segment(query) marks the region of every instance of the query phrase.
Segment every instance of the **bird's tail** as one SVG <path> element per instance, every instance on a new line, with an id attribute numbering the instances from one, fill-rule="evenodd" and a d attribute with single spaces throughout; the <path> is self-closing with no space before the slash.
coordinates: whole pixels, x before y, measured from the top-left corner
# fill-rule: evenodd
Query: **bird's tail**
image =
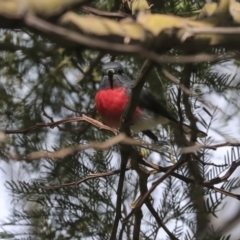
<path id="1" fill-rule="evenodd" d="M 190 126 L 186 124 L 183 123 L 182 128 L 183 126 L 183 130 L 185 134 L 191 134 L 192 130 Z M 208 135 L 204 132 L 200 130 L 198 130 L 197 133 L 197 137 L 202 138 L 207 136 Z M 179 128 L 179 122 L 175 122 L 171 121 L 170 124 L 172 126 L 175 128 Z"/>

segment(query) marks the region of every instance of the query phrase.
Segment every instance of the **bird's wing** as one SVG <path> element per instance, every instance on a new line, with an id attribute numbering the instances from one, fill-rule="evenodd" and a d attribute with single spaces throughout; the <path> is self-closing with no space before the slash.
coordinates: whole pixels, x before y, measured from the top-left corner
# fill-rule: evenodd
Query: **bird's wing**
<path id="1" fill-rule="evenodd" d="M 156 114 L 160 115 L 174 122 L 177 122 L 177 120 L 163 107 L 155 97 L 144 89 L 143 89 L 140 96 L 139 105 L 140 108 L 144 108 L 148 110 L 150 110 Z"/>
<path id="2" fill-rule="evenodd" d="M 174 122 L 179 122 L 164 108 L 154 96 L 145 89 L 143 89 L 140 95 L 140 98 L 138 106 L 141 108 L 146 108 L 144 109 L 149 110 L 158 115 L 160 115 Z M 126 90 L 127 94 L 131 95 L 131 90 L 133 82 L 125 73 L 124 75 L 124 80 L 123 82 L 127 88 Z"/>

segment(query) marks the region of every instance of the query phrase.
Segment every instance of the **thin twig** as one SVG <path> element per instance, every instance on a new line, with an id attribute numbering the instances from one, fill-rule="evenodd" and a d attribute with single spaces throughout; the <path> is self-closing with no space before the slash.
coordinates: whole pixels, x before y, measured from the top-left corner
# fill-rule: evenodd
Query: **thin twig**
<path id="1" fill-rule="evenodd" d="M 227 147 L 229 146 L 234 147 L 239 147 L 240 145 L 240 143 L 236 142 L 224 142 L 226 143 L 221 143 L 213 145 L 210 145 L 202 146 L 202 148 L 213 149 L 215 150 L 220 147 Z"/>
<path id="2" fill-rule="evenodd" d="M 195 161 L 201 162 L 200 163 L 204 166 L 212 166 L 221 168 L 226 167 L 229 165 L 227 164 L 217 164 L 209 162 L 205 162 L 199 158 Z"/>
<path id="3" fill-rule="evenodd" d="M 125 174 L 127 162 L 130 154 L 130 146 L 128 147 L 124 146 L 126 147 L 121 146 L 121 167 L 119 179 L 117 191 L 116 211 L 116 213 L 115 217 L 111 234 L 110 239 L 111 240 L 116 240 L 117 231 L 119 222 L 121 218 L 121 203 L 122 193 L 124 181 Z"/>
<path id="4" fill-rule="evenodd" d="M 135 207 L 128 215 L 123 221 L 124 222 L 128 220 L 135 212 L 137 209 L 141 207 L 146 200 L 159 184 L 165 180 L 168 177 L 177 169 L 186 162 L 186 160 L 185 158 L 181 158 L 179 161 L 166 171 L 166 173 L 156 181 L 152 184 L 152 186 L 141 198 L 138 202 Z"/>
<path id="5" fill-rule="evenodd" d="M 188 95 L 197 96 L 197 94 L 193 92 L 182 84 L 180 82 L 178 79 L 164 68 L 162 68 L 161 71 L 165 77 L 172 81 L 173 83 L 177 84 L 182 91 L 186 94 Z"/>
<path id="6" fill-rule="evenodd" d="M 184 143 L 186 141 L 185 134 L 184 136 L 183 123 L 183 119 L 184 121 L 181 107 L 182 90 L 181 88 L 178 88 L 177 98 L 177 102 L 176 102 L 179 118 L 179 125 L 178 123 L 179 128 L 179 132 L 181 139 L 184 139 Z M 179 143 L 180 146 L 182 146 L 182 143 Z"/>
<path id="7" fill-rule="evenodd" d="M 225 195 L 236 199 L 240 201 L 240 195 L 238 194 L 236 194 L 226 191 L 223 189 L 212 186 L 211 188 L 215 190 L 215 191 Z"/>
<path id="8" fill-rule="evenodd" d="M 63 184 L 59 185 L 45 186 L 39 186 L 39 188 L 49 190 L 58 189 L 71 186 L 76 186 L 91 179 L 93 179 L 97 178 L 110 176 L 118 174 L 122 171 L 120 170 L 113 170 L 115 171 L 111 171 L 102 173 L 92 173 L 90 174 L 86 177 L 82 179 L 68 183 Z M 130 170 L 130 167 L 128 167 L 127 166 L 126 171 Z"/>
<path id="9" fill-rule="evenodd" d="M 196 122 L 197 120 L 195 116 L 193 115 L 190 102 L 189 101 L 189 94 L 186 94 L 184 91 L 183 96 L 183 104 L 185 108 L 185 112 L 187 117 L 190 122 L 191 132 L 191 142 L 196 142 L 198 129 L 197 130 Z M 188 89 L 190 88 L 190 81 L 192 70 L 193 65 L 191 64 L 186 64 L 183 70 L 181 80 L 181 84 Z"/>
<path id="10" fill-rule="evenodd" d="M 170 239 L 175 240 L 180 240 L 174 236 L 166 226 L 163 222 L 154 208 L 149 200 L 145 202 L 145 204 L 151 213 L 154 217 L 160 228 L 161 227 L 162 227 L 166 233 L 167 233 L 170 238 Z"/>
<path id="11" fill-rule="evenodd" d="M 147 180 L 149 176 L 149 171 L 139 165 L 139 163 L 147 163 L 149 162 L 145 161 L 139 153 L 133 149 L 132 153 L 131 154 L 131 165 L 133 169 L 135 169 L 138 174 L 139 178 L 140 194 L 141 192 L 140 198 L 133 204 L 132 205 L 135 209 L 135 207 L 138 203 L 138 202 L 141 198 L 143 196 L 148 192 L 147 181 Z M 145 204 L 153 215 L 161 228 L 162 226 L 163 228 L 168 235 L 169 235 L 170 239 L 177 240 L 177 239 L 169 230 L 161 220 L 157 213 L 153 207 L 151 203 L 149 198 L 147 198 L 145 202 Z M 135 222 L 136 226 L 137 226 L 136 219 L 136 214 L 140 214 L 138 209 L 135 214 Z M 161 167 L 159 166 L 158 166 L 160 171 Z M 138 234 L 138 236 L 140 232 L 140 228 Z M 155 165 L 154 163 L 151 167 Z M 137 229 L 136 231 L 136 236 L 137 234 Z M 135 231 L 135 226 L 134 229 Z"/>
<path id="12" fill-rule="evenodd" d="M 119 12 L 111 12 L 105 11 L 90 7 L 91 6 L 82 6 L 81 9 L 85 12 L 93 14 L 98 16 L 112 18 L 123 18 L 130 17 L 132 16 L 123 12 L 117 11 Z"/>
<path id="13" fill-rule="evenodd" d="M 234 164 L 234 168 L 232 168 L 230 173 L 229 175 L 229 170 L 220 180 L 219 178 L 215 178 L 211 180 L 207 181 L 203 181 L 202 183 L 197 183 L 204 187 L 210 188 L 225 195 L 232 197 L 238 200 L 240 200 L 240 195 L 238 194 L 231 193 L 223 189 L 212 186 L 215 184 L 218 184 L 227 180 L 235 170 L 239 165 L 240 167 L 240 163 L 236 163 L 238 164 Z M 101 177 L 105 177 L 113 175 L 118 174 L 122 171 L 119 169 L 120 170 L 116 170 L 102 173 L 98 173 L 90 174 L 86 177 L 82 179 L 72 182 L 64 184 L 59 185 L 47 186 L 39 186 L 39 188 L 50 190 L 54 189 L 58 189 L 71 186 L 75 186 L 80 184 L 88 180 Z M 152 163 L 148 162 L 147 161 L 142 159 L 142 161 L 140 161 L 140 164 L 147 165 L 145 166 L 150 167 L 154 169 L 158 172 L 166 172 L 171 167 L 162 167 Z M 179 179 L 183 181 L 188 184 L 196 184 L 196 182 L 192 179 L 183 176 L 177 173 L 174 172 L 170 175 Z M 126 167 L 126 171 L 128 171 L 133 168 L 131 167 Z"/>
<path id="14" fill-rule="evenodd" d="M 4 130 L 4 133 L 7 134 L 25 134 L 38 129 L 40 128 L 47 127 L 53 128 L 62 124 L 70 123 L 72 122 L 85 121 L 91 124 L 100 129 L 102 129 L 110 131 L 117 135 L 117 130 L 109 127 L 94 119 L 86 116 L 80 116 L 82 117 L 77 117 L 67 118 L 59 121 L 46 123 L 38 123 L 33 126 L 30 127 L 25 129 L 13 130 Z"/>
<path id="15" fill-rule="evenodd" d="M 184 92 L 183 91 L 183 95 L 182 99 L 185 110 L 186 115 L 188 119 L 190 122 L 191 132 L 190 143 L 187 141 L 185 141 L 185 148 L 188 147 L 193 147 L 191 146 L 195 141 L 196 143 L 198 129 L 196 124 L 197 120 L 193 113 L 192 114 L 192 109 L 189 98 L 189 95 Z M 192 161 L 193 156 L 190 151 L 190 154 L 186 153 L 188 158 L 188 167 L 196 182 L 200 182 L 203 180 L 201 174 L 200 176 L 199 170 L 198 163 Z M 190 80 L 191 78 L 193 65 L 191 64 L 186 64 L 182 72 L 182 74 L 180 82 L 188 89 L 190 88 Z"/>
<path id="16" fill-rule="evenodd" d="M 232 163 L 228 171 L 221 177 L 217 177 L 208 181 L 204 181 L 202 184 L 207 187 L 210 186 L 214 186 L 212 185 L 217 184 L 225 181 L 228 180 L 228 179 L 233 173 L 236 169 L 236 168 L 240 166 L 240 159 L 239 159 L 236 161 L 232 162 Z"/>
<path id="17" fill-rule="evenodd" d="M 98 53 L 97 57 L 90 62 L 89 67 L 85 73 L 84 71 L 84 75 L 79 77 L 76 81 L 77 83 L 81 83 L 81 84 L 85 81 L 86 81 L 92 78 L 92 73 L 95 67 L 97 66 L 104 55 L 104 53 Z"/>

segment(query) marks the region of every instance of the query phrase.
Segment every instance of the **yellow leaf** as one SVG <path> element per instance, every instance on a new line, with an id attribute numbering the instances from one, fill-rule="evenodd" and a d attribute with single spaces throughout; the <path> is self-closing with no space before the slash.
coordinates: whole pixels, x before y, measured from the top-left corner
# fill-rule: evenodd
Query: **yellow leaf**
<path id="1" fill-rule="evenodd" d="M 0 0 L 0 15 L 6 16 L 14 18 L 16 17 L 21 13 L 20 10 L 17 0 Z"/>
<path id="2" fill-rule="evenodd" d="M 28 11 L 35 15 L 37 15 L 47 17 L 53 16 L 60 13 L 64 10 L 70 8 L 72 5 L 83 2 L 81 1 L 83 0 L 18 0 L 18 1 L 20 5 L 24 4 L 27 8 Z"/>
<path id="3" fill-rule="evenodd" d="M 145 0 L 134 0 L 132 3 L 131 7 L 132 13 L 132 14 L 136 14 L 134 13 L 139 12 L 150 13 L 150 9 L 149 11 L 150 8 L 147 1 Z"/>
<path id="4" fill-rule="evenodd" d="M 197 19 L 201 19 L 207 17 L 209 17 L 213 15 L 217 8 L 217 3 L 213 3 L 215 2 L 211 3 L 207 3 L 205 4 L 197 18 Z"/>
<path id="5" fill-rule="evenodd" d="M 229 8 L 229 11 L 235 23 L 239 23 L 240 25 L 240 3 L 236 2 L 235 0 L 231 0 Z"/>
<path id="6" fill-rule="evenodd" d="M 130 42 L 130 41 L 134 40 L 142 42 L 146 40 L 147 35 L 143 28 L 133 20 L 126 20 L 118 22 L 113 20 L 100 17 L 91 15 L 87 15 L 81 16 L 76 14 L 72 12 L 68 12 L 61 17 L 60 22 L 62 24 L 90 35 L 111 37 L 113 41 L 112 37 L 120 38 L 124 41 Z"/>
<path id="7" fill-rule="evenodd" d="M 195 27 L 212 27 L 213 25 L 212 23 L 196 21 L 175 16 L 158 14 L 139 14 L 137 21 L 140 24 L 147 30 L 153 34 L 154 36 L 158 36 L 162 31 L 169 29 L 171 30 L 176 29 L 186 28 Z"/>

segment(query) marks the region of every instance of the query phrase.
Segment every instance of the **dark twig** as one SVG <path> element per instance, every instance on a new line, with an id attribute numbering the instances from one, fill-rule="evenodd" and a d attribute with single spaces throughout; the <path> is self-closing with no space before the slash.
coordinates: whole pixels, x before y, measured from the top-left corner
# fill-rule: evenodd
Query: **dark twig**
<path id="1" fill-rule="evenodd" d="M 202 188 L 198 185 L 194 185 L 196 186 L 191 185 L 189 196 L 191 198 L 193 205 L 196 210 L 196 215 L 197 225 L 196 223 L 197 228 L 197 232 L 200 232 L 201 229 L 205 229 L 207 220 L 207 216 L 208 215 L 204 214 L 205 208 L 205 202 L 200 190 Z M 184 92 L 183 91 L 183 96 L 182 100 L 185 110 L 186 117 L 187 117 L 190 122 L 191 132 L 190 138 L 190 142 L 186 140 L 186 145 L 184 146 L 188 147 L 192 145 L 196 142 L 198 129 L 196 124 L 197 120 L 192 111 L 192 107 L 189 100 L 190 96 Z M 195 157 L 195 154 L 191 153 L 187 153 L 189 154 L 186 154 L 189 172 L 193 177 L 196 183 L 202 182 L 203 178 L 200 172 L 199 163 L 196 161 L 194 161 Z M 181 78 L 180 83 L 185 87 L 190 90 L 190 81 L 192 76 L 193 68 L 193 64 L 186 64 L 183 69 Z"/>
<path id="2" fill-rule="evenodd" d="M 196 118 L 193 114 L 192 112 L 191 105 L 189 102 L 189 94 L 186 94 L 184 91 L 183 96 L 183 104 L 185 108 L 186 115 L 188 119 L 190 122 L 191 130 L 192 128 L 191 135 L 191 142 L 196 142 L 198 128 L 197 130 L 196 122 L 197 120 Z M 190 88 L 190 81 L 192 69 L 192 64 L 186 64 L 183 70 L 182 75 L 180 82 L 182 85 L 188 89 Z"/>
<path id="3" fill-rule="evenodd" d="M 92 78 L 92 73 L 95 67 L 97 66 L 104 55 L 104 53 L 98 53 L 97 57 L 90 62 L 89 67 L 85 73 L 84 74 L 84 75 L 79 77 L 76 81 L 78 83 L 84 83 L 82 82 L 87 81 Z"/>
<path id="4" fill-rule="evenodd" d="M 138 202 L 141 198 L 143 196 L 148 192 L 147 181 L 147 180 L 149 176 L 149 172 L 144 168 L 139 165 L 139 163 L 147 163 L 138 152 L 133 149 L 131 155 L 131 165 L 133 169 L 135 169 L 138 174 L 139 178 L 139 183 L 141 196 L 140 197 L 132 206 L 135 208 L 135 207 L 138 203 Z M 169 230 L 162 221 L 153 207 L 151 203 L 149 198 L 147 198 L 145 202 L 145 204 L 148 208 L 149 210 L 155 218 L 158 223 L 160 227 L 162 227 L 169 236 L 171 240 L 172 239 L 177 240 L 177 239 Z M 135 212 L 135 218 L 136 230 L 137 228 L 137 223 L 139 223 L 139 221 L 138 220 L 136 224 L 136 215 L 139 214 L 139 210 L 142 210 L 139 208 L 140 209 Z M 137 230 L 135 236 L 139 235 L 140 231 L 140 229 L 137 229 L 139 230 L 137 234 Z M 163 167 L 158 166 L 159 170 Z M 150 167 L 152 167 L 156 164 L 152 164 L 152 166 Z M 170 168 L 164 168 L 166 170 Z M 135 230 L 135 224 L 134 226 L 134 232 Z"/>
<path id="5" fill-rule="evenodd" d="M 219 178 L 215 178 L 211 180 L 207 181 L 203 181 L 202 183 L 197 183 L 200 185 L 204 187 L 210 188 L 225 195 L 232 197 L 238 200 L 240 200 L 240 195 L 238 194 L 231 193 L 223 189 L 212 186 L 215 184 L 218 184 L 227 180 L 232 174 L 239 165 L 240 167 L 240 161 L 235 164 L 232 164 L 231 171 L 230 168 L 228 171 L 223 177 Z M 98 173 L 90 174 L 86 177 L 82 179 L 72 182 L 64 184 L 59 185 L 47 186 L 40 186 L 39 188 L 52 190 L 53 189 L 57 189 L 71 186 L 75 186 L 80 184 L 88 180 L 101 177 L 105 177 L 113 175 L 118 174 L 122 171 L 119 169 L 120 170 L 116 170 L 102 173 Z M 139 163 L 142 164 L 157 170 L 157 172 L 168 172 L 166 171 L 170 169 L 170 167 L 162 167 L 152 163 L 146 162 L 148 161 L 141 159 L 143 160 Z M 183 176 L 177 173 L 174 172 L 170 175 L 183 181 L 188 184 L 196 184 L 196 182 L 192 179 Z M 126 171 L 128 171 L 133 167 L 126 167 Z M 229 171 L 230 170 L 230 174 Z"/>
<path id="6" fill-rule="evenodd" d="M 168 235 L 169 236 L 171 240 L 177 240 L 179 239 L 175 237 L 169 230 L 163 222 L 154 208 L 150 201 L 149 200 L 145 202 L 145 204 L 151 213 L 154 217 L 160 228 L 161 227 L 162 227 Z"/>
<path id="7" fill-rule="evenodd" d="M 130 17 L 132 16 L 123 12 L 117 11 L 119 12 L 111 12 L 105 11 L 90 7 L 91 6 L 82 6 L 81 9 L 85 12 L 93 14 L 98 16 L 112 18 L 123 18 Z"/>
<path id="8" fill-rule="evenodd" d="M 141 91 L 145 82 L 146 77 L 150 71 L 153 65 L 150 61 L 145 61 L 145 62 L 140 72 L 140 74 L 135 82 L 133 87 L 131 97 L 126 107 L 122 117 L 122 122 L 120 128 L 120 132 L 122 131 L 126 133 L 128 136 L 130 133 L 129 126 L 130 120 L 136 108 Z M 116 233 L 118 225 L 121 215 L 121 196 L 119 196 L 121 190 L 122 192 L 122 188 L 124 177 L 126 164 L 126 160 L 127 160 L 130 154 L 131 148 L 128 146 L 123 147 L 122 145 L 121 150 L 121 167 L 122 173 L 121 171 L 118 188 L 117 209 L 113 228 L 110 240 L 115 240 L 116 238 Z M 136 232 L 140 230 L 135 228 L 135 238 L 137 233 Z M 139 227 L 139 222 L 137 222 L 135 226 L 135 227 Z M 140 209 L 139 210 L 137 214 L 137 215 L 141 214 Z M 138 233 L 138 238 L 139 236 L 139 231 Z"/>
<path id="9" fill-rule="evenodd" d="M 196 161 L 200 162 L 203 166 L 212 166 L 221 168 L 226 167 L 229 165 L 227 164 L 217 164 L 209 162 L 205 162 L 203 161 L 199 158 L 198 157 Z"/>
<path id="10" fill-rule="evenodd" d="M 127 146 L 121 146 L 121 167 L 119 179 L 117 191 L 116 211 L 116 213 L 112 230 L 110 240 L 116 240 L 117 231 L 119 222 L 121 217 L 121 202 L 122 192 L 124 181 L 125 174 L 128 158 L 130 154 L 130 146 L 126 147 Z"/>
<path id="11" fill-rule="evenodd" d="M 191 144 L 189 142 L 185 141 L 185 147 L 189 147 L 189 144 L 191 148 L 191 146 L 195 141 L 196 143 L 198 129 L 196 124 L 197 120 L 195 116 L 193 115 L 191 105 L 189 101 L 189 95 L 184 92 L 183 91 L 183 96 L 182 98 L 185 111 L 187 117 L 190 122 L 191 132 L 191 136 L 190 140 Z M 188 159 L 188 166 L 190 171 L 194 178 L 197 182 L 201 182 L 202 181 L 202 177 L 199 172 L 199 170 L 198 163 L 192 161 L 193 157 L 191 153 L 187 155 Z M 186 64 L 182 72 L 182 76 L 180 80 L 180 83 L 188 89 L 190 88 L 190 82 L 193 65 L 191 64 Z"/>
<path id="12" fill-rule="evenodd" d="M 112 132 L 116 135 L 117 134 L 117 130 L 109 127 L 94 119 L 86 116 L 81 116 L 83 117 L 79 117 L 67 118 L 56 122 L 44 123 L 38 123 L 33 126 L 30 127 L 25 129 L 15 130 L 4 130 L 4 133 L 7 134 L 25 134 L 38 129 L 40 128 L 47 127 L 53 128 L 62 124 L 70 123 L 72 122 L 85 121 L 101 129 L 107 130 Z"/>
<path id="13" fill-rule="evenodd" d="M 217 148 L 224 147 L 230 147 L 228 146 L 235 147 L 239 147 L 240 145 L 240 143 L 238 142 L 223 142 L 225 143 L 221 143 L 212 145 L 196 144 L 188 147 L 183 147 L 181 150 L 182 153 L 191 153 L 196 151 L 202 148 L 206 149 L 217 150 Z M 151 145 L 152 149 L 154 149 L 154 145 Z"/>
<path id="14" fill-rule="evenodd" d="M 110 176 L 118 174 L 122 171 L 120 170 L 113 170 L 115 171 L 111 171 L 102 173 L 98 173 L 90 174 L 86 177 L 82 179 L 72 182 L 59 185 L 45 186 L 40 186 L 38 187 L 44 189 L 49 190 L 58 189 L 71 186 L 76 186 L 91 179 L 93 179 L 97 178 Z M 128 168 L 127 166 L 126 171 L 130 170 L 129 166 Z"/>
<path id="15" fill-rule="evenodd" d="M 186 160 L 185 158 L 181 158 L 179 161 L 166 171 L 166 173 L 156 181 L 152 184 L 152 186 L 141 198 L 137 203 L 135 207 L 123 221 L 124 222 L 128 220 L 135 212 L 137 209 L 141 207 L 146 200 L 159 184 L 162 182 L 169 176 L 177 169 L 186 162 Z"/>
<path id="16" fill-rule="evenodd" d="M 226 173 L 221 177 L 217 177 L 208 181 L 204 181 L 203 184 L 203 185 L 207 187 L 210 186 L 214 186 L 212 185 L 217 184 L 225 181 L 228 180 L 228 179 L 233 173 L 236 169 L 236 168 L 240 166 L 240 159 L 239 159 L 236 161 L 232 162 L 231 166 L 230 167 Z"/>
<path id="17" fill-rule="evenodd" d="M 228 147 L 226 146 L 239 147 L 240 145 L 240 143 L 236 142 L 235 143 L 233 142 L 224 142 L 226 143 L 221 143 L 213 145 L 210 145 L 202 146 L 203 148 L 207 148 L 215 150 L 220 147 Z"/>
<path id="18" fill-rule="evenodd" d="M 43 117 L 44 116 L 50 120 L 52 124 L 54 122 L 53 118 L 46 113 L 48 112 L 46 112 L 44 107 L 44 103 L 42 100 L 42 109 L 41 109 L 43 113 Z"/>
<path id="19" fill-rule="evenodd" d="M 145 83 L 147 75 L 148 75 L 151 70 L 153 66 L 153 64 L 150 60 L 146 60 L 143 65 L 141 71 L 140 69 L 140 74 L 134 83 L 132 87 L 132 91 L 130 99 L 122 116 L 122 123 L 120 129 L 120 131 L 127 132 L 129 131 L 128 127 L 133 114 L 137 106 L 139 99 L 140 94 Z"/>
<path id="20" fill-rule="evenodd" d="M 240 195 L 231 193 L 226 191 L 225 190 L 214 187 L 213 185 L 221 183 L 228 180 L 229 177 L 233 174 L 236 169 L 236 168 L 240 166 L 240 159 L 232 163 L 229 169 L 224 175 L 225 176 L 215 178 L 208 181 L 205 181 L 197 183 L 198 184 L 204 187 L 212 188 L 213 189 L 226 195 L 237 199 L 240 200 Z M 169 169 L 169 167 L 162 167 L 155 164 L 149 162 L 143 159 L 139 162 L 142 164 L 152 168 L 158 171 L 159 172 L 167 172 Z M 192 179 L 186 177 L 174 172 L 173 171 L 170 175 L 183 181 L 189 184 L 196 184 L 196 182 Z M 217 167 L 221 167 L 226 165 L 217 165 Z"/>
<path id="21" fill-rule="evenodd" d="M 141 206 L 142 202 L 143 204 L 144 199 L 146 199 L 151 193 L 152 192 L 153 192 L 156 187 L 169 176 L 177 169 L 182 165 L 185 163 L 185 159 L 183 158 L 180 160 L 170 168 L 167 170 L 165 174 L 152 184 L 152 186 L 149 190 L 143 197 L 141 200 L 141 202 L 140 200 L 137 207 L 136 205 L 136 208 L 140 206 Z"/>
<path id="22" fill-rule="evenodd" d="M 240 159 L 231 164 L 231 166 L 224 176 L 215 178 L 208 181 L 206 181 L 195 183 L 197 182 L 193 179 L 188 178 L 177 173 L 173 172 L 170 175 L 183 181 L 188 184 L 192 184 L 196 185 L 196 184 L 200 185 L 204 187 L 210 188 L 216 191 L 226 195 L 234 198 L 238 200 L 240 200 L 240 195 L 238 194 L 231 193 L 213 186 L 214 184 L 218 184 L 228 180 L 229 177 L 233 174 L 236 169 L 236 168 L 240 166 Z M 155 164 L 149 162 L 143 159 L 139 162 L 144 165 L 145 165 L 154 169 L 158 172 L 165 172 L 165 173 L 171 168 L 169 167 L 162 167 Z"/>
<path id="23" fill-rule="evenodd" d="M 112 11 L 118 11 L 120 9 L 122 2 L 121 0 L 114 0 L 114 4 L 112 8 Z"/>
<path id="24" fill-rule="evenodd" d="M 211 188 L 215 190 L 215 191 L 225 195 L 236 199 L 240 201 L 240 195 L 238 194 L 236 194 L 226 191 L 223 189 L 212 186 L 213 187 L 209 187 Z"/>
<path id="25" fill-rule="evenodd" d="M 118 239 L 121 240 L 123 240 L 123 236 L 125 228 L 127 224 L 128 223 L 123 223 L 121 229 L 119 233 Z"/>
<path id="26" fill-rule="evenodd" d="M 74 109 L 73 109 L 64 103 L 61 105 L 66 108 L 66 109 L 75 113 L 78 115 L 87 114 L 86 112 L 81 112 Z"/>
<path id="27" fill-rule="evenodd" d="M 128 135 L 130 135 L 129 123 L 134 111 L 135 111 L 141 91 L 145 82 L 146 77 L 150 71 L 153 65 L 150 61 L 145 61 L 145 62 L 140 72 L 140 74 L 134 84 L 132 91 L 131 97 L 126 107 L 122 117 L 122 122 L 120 128 L 120 132 L 124 132 Z M 123 185 L 124 178 L 125 174 L 125 170 L 128 158 L 129 158 L 131 150 L 131 146 L 121 146 L 121 170 L 118 187 L 117 194 L 116 214 L 112 231 L 110 240 L 115 240 L 116 238 L 117 230 L 118 226 L 121 216 L 121 196 Z"/>
<path id="28" fill-rule="evenodd" d="M 135 214 L 134 218 L 135 217 L 134 223 L 133 238 L 134 240 L 138 240 L 140 235 L 141 226 L 141 222 L 142 220 L 143 214 L 141 209 L 139 209 L 135 212 L 134 216 Z"/>
<path id="29" fill-rule="evenodd" d="M 179 122 L 178 127 L 179 125 L 179 130 L 180 138 L 185 140 L 183 141 L 185 142 L 186 140 L 183 129 L 183 121 L 184 121 L 182 112 L 181 105 L 182 89 L 180 88 L 178 88 L 177 98 L 176 102 L 177 101 L 176 103 L 179 117 Z M 184 144 L 180 143 L 178 144 L 181 146 Z"/>
<path id="30" fill-rule="evenodd" d="M 186 94 L 189 95 L 196 96 L 197 94 L 193 92 L 182 84 L 180 82 L 178 79 L 164 68 L 162 68 L 161 71 L 166 78 L 167 78 L 174 83 L 178 85 L 181 90 Z"/>
<path id="31" fill-rule="evenodd" d="M 149 176 L 149 174 L 148 170 L 144 168 L 145 167 L 139 165 L 140 160 L 141 162 L 142 156 L 134 149 L 132 149 L 131 154 L 131 168 L 135 170 L 137 173 L 139 177 L 139 181 L 140 195 L 141 193 L 140 197 L 144 195 L 147 191 L 148 190 L 147 185 L 147 180 Z M 139 208 L 134 214 L 134 228 L 133 239 L 139 239 L 141 226 L 142 217 L 143 217 L 141 208 Z M 138 199 L 130 205 L 133 209 L 134 207 L 137 203 L 139 199 Z"/>

